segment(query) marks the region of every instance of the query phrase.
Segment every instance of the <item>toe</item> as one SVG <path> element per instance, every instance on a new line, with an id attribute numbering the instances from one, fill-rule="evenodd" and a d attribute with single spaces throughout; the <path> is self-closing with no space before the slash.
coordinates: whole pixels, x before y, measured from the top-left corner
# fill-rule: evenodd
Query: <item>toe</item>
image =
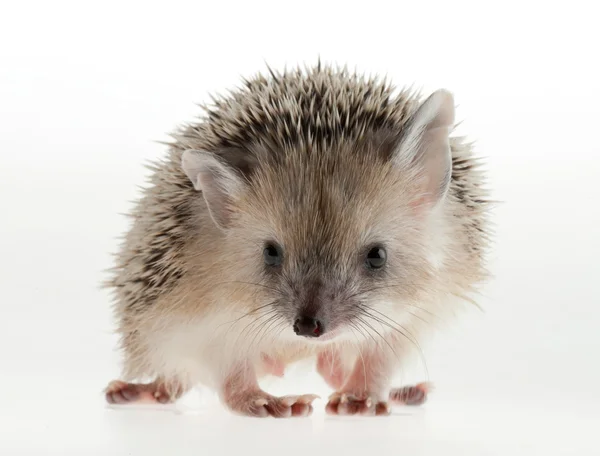
<path id="1" fill-rule="evenodd" d="M 334 393 L 330 395 L 328 401 L 329 404 L 336 405 L 340 403 L 342 395 L 341 393 Z"/>
<path id="2" fill-rule="evenodd" d="M 107 393 L 107 401 L 111 404 L 125 404 L 129 401 L 123 395 L 121 390 L 116 390 L 118 391 L 114 391 Z"/>
<path id="3" fill-rule="evenodd" d="M 297 403 L 293 405 L 292 404 L 291 411 L 292 416 L 297 417 L 304 417 L 308 416 L 312 414 L 313 408 L 310 404 Z"/>
<path id="4" fill-rule="evenodd" d="M 269 401 L 267 397 L 259 397 L 250 401 L 250 405 L 239 410 L 241 412 L 246 415 L 256 417 L 265 417 L 269 416 L 269 412 L 266 407 Z"/>
<path id="5" fill-rule="evenodd" d="M 375 415 L 378 416 L 385 416 L 390 415 L 391 411 L 389 406 L 388 403 L 384 402 L 380 402 L 376 404 L 375 409 Z"/>
<path id="6" fill-rule="evenodd" d="M 286 418 L 292 416 L 292 410 L 291 405 L 288 405 L 279 400 L 270 401 L 265 407 L 270 415 L 276 418 Z"/>
<path id="7" fill-rule="evenodd" d="M 132 402 L 138 399 L 140 394 L 140 392 L 138 388 L 134 385 L 127 385 L 120 390 L 120 394 L 124 397 L 127 402 Z"/>
<path id="8" fill-rule="evenodd" d="M 378 402 L 376 402 L 373 398 L 369 397 L 368 396 L 365 400 L 360 402 L 360 406 L 358 412 L 359 414 L 364 415 L 372 415 L 376 413 L 376 409 Z"/>
<path id="9" fill-rule="evenodd" d="M 351 396 L 346 395 L 342 395 L 338 407 L 338 414 L 343 415 L 353 415 L 357 413 L 360 409 L 362 401 L 358 400 Z"/>
<path id="10" fill-rule="evenodd" d="M 171 402 L 173 402 L 172 401 L 169 395 L 163 392 L 156 392 L 154 395 L 154 399 L 158 402 L 162 404 L 167 404 Z"/>
<path id="11" fill-rule="evenodd" d="M 269 416 L 270 414 L 266 406 L 260 406 L 256 407 L 253 407 L 249 409 L 249 416 L 264 418 Z"/>
<path id="12" fill-rule="evenodd" d="M 113 393 L 111 392 L 106 392 L 105 394 L 105 398 L 106 402 L 110 404 L 114 404 L 116 403 L 113 397 Z"/>
<path id="13" fill-rule="evenodd" d="M 350 396 L 345 402 L 343 399 L 338 407 L 338 413 L 346 415 L 354 415 L 358 414 L 363 415 L 371 415 L 375 414 L 376 410 L 376 406 L 377 402 L 373 398 L 369 397 L 362 399 L 357 398 Z"/>
<path id="14" fill-rule="evenodd" d="M 336 403 L 328 402 L 325 410 L 327 414 L 332 415 L 337 415 L 338 404 Z"/>

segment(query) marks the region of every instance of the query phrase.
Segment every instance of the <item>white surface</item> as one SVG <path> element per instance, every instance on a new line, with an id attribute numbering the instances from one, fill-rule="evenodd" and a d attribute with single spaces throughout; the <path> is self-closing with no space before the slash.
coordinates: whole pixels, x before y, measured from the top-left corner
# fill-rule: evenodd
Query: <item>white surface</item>
<path id="1" fill-rule="evenodd" d="M 0 283 L 0 386 L 4 395 L 0 407 L 0 454 L 123 455 L 216 454 L 379 454 L 433 455 L 600 454 L 597 440 L 600 372 L 600 294 L 599 290 L 600 220 L 599 72 L 597 55 L 600 38 L 592 2 L 569 2 L 560 8 L 548 2 L 488 3 L 444 2 L 406 6 L 394 3 L 258 2 L 163 2 L 160 8 L 148 2 L 37 2 L 6 3 L 0 12 Z M 158 157 L 164 150 L 158 143 L 176 125 L 200 113 L 194 103 L 207 100 L 207 94 L 239 83 L 238 77 L 264 69 L 264 60 L 274 67 L 315 61 L 318 54 L 325 60 L 349 64 L 367 72 L 388 74 L 397 85 L 416 83 L 427 90 L 445 86 L 455 93 L 463 130 L 478 141 L 479 154 L 487 156 L 494 196 L 506 203 L 496 210 L 497 244 L 490 261 L 497 278 L 485 289 L 484 314 L 474 312 L 439 338 L 426 355 L 429 375 L 439 388 L 425 408 L 400 412 L 387 419 L 340 420 L 317 415 L 312 419 L 284 421 L 235 419 L 213 405 L 197 405 L 193 396 L 178 407 L 187 413 L 163 411 L 117 411 L 105 409 L 100 391 L 118 372 L 106 294 L 97 288 L 126 220 L 117 213 L 126 211 L 143 178 L 142 160 Z M 277 389 L 309 392 L 314 377 L 299 374 Z"/>

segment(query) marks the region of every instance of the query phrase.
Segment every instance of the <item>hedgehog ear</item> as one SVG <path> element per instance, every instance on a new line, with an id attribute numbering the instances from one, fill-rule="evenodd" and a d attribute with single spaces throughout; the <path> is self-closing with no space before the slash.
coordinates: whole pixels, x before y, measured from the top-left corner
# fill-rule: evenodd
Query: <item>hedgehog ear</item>
<path id="1" fill-rule="evenodd" d="M 410 118 L 400 139 L 399 145 L 394 153 L 393 160 L 404 169 L 416 170 L 421 182 L 420 195 L 415 204 L 425 203 L 432 206 L 436 204 L 444 198 L 450 185 L 452 169 L 452 160 L 449 134 L 454 125 L 454 99 L 451 93 L 445 90 L 438 90 L 428 97 Z"/>
<path id="2" fill-rule="evenodd" d="M 232 202 L 233 198 L 241 193 L 244 185 L 242 176 L 236 170 L 230 166 L 220 157 L 213 153 L 200 150 L 187 150 L 183 152 L 181 161 L 183 170 L 197 191 L 201 191 L 208 207 L 210 215 L 219 228 L 224 229 L 228 227 L 233 213 Z"/>

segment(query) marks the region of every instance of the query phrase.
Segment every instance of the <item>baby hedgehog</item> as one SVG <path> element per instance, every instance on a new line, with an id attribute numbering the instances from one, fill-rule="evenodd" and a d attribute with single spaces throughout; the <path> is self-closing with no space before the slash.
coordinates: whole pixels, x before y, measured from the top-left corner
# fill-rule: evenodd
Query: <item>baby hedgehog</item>
<path id="1" fill-rule="evenodd" d="M 386 415 L 392 403 L 417 404 L 425 400 L 427 385 L 396 387 L 390 381 L 406 361 L 410 349 L 419 345 L 433 318 L 455 312 L 487 277 L 484 260 L 488 242 L 487 197 L 482 174 L 467 142 L 451 135 L 455 125 L 453 95 L 440 89 L 423 100 L 410 90 L 397 91 L 385 82 L 320 64 L 316 67 L 256 76 L 226 97 L 217 97 L 200 120 L 175 132 L 165 160 L 152 165 L 151 181 L 132 213 L 133 223 L 121 247 L 108 285 L 113 291 L 124 362 L 123 379 L 111 382 L 106 390 L 107 402 L 119 404 L 147 399 L 163 403 L 175 400 L 198 383 L 214 389 L 227 409 L 243 415 L 284 417 L 310 415 L 315 395 L 275 397 L 260 389 L 259 380 L 267 374 L 282 375 L 287 364 L 309 357 L 316 358 L 316 368 L 333 391 L 325 408 L 331 414 Z"/>

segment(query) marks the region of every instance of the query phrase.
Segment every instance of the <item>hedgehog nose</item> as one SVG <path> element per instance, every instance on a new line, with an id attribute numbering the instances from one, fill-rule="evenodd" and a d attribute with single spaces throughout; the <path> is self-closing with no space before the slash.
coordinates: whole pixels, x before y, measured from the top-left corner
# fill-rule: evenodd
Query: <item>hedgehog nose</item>
<path id="1" fill-rule="evenodd" d="M 295 320 L 293 327 L 295 333 L 300 336 L 313 337 L 319 337 L 323 332 L 323 327 L 322 323 L 318 320 L 314 318 L 305 316 L 301 316 Z"/>

